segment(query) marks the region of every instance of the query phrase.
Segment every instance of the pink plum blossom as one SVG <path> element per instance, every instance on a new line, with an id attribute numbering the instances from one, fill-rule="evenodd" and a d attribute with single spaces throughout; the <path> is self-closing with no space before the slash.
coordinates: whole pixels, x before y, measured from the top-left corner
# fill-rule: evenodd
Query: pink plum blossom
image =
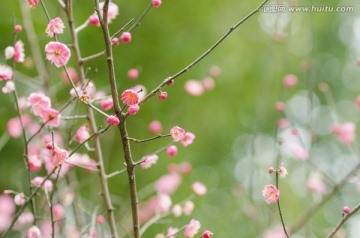
<path id="1" fill-rule="evenodd" d="M 96 221 L 98 222 L 96 223 L 103 224 L 105 221 L 105 217 L 102 215 L 98 215 Z"/>
<path id="2" fill-rule="evenodd" d="M 346 122 L 342 124 L 336 124 L 332 125 L 331 129 L 333 133 L 337 136 L 340 141 L 345 144 L 350 144 L 354 142 L 356 137 L 356 127 L 354 123 L 352 122 Z"/>
<path id="3" fill-rule="evenodd" d="M 177 142 L 185 138 L 185 130 L 177 126 L 175 126 L 171 128 L 170 133 L 171 136 L 174 142 Z"/>
<path id="4" fill-rule="evenodd" d="M 26 201 L 26 197 L 25 197 L 24 193 L 17 193 L 14 198 L 14 203 L 19 206 L 24 205 Z"/>
<path id="5" fill-rule="evenodd" d="M 201 238 L 212 238 L 213 237 L 213 233 L 211 231 L 207 230 L 203 231 Z"/>
<path id="6" fill-rule="evenodd" d="M 168 96 L 167 92 L 165 92 L 161 91 L 159 96 L 157 97 L 161 100 L 166 100 Z"/>
<path id="7" fill-rule="evenodd" d="M 152 6 L 156 7 L 156 8 L 160 6 L 162 2 L 161 0 L 152 0 L 151 4 L 152 2 Z"/>
<path id="8" fill-rule="evenodd" d="M 290 125 L 289 121 L 285 118 L 280 118 L 278 121 L 278 127 L 282 129 L 284 129 L 290 126 Z"/>
<path id="9" fill-rule="evenodd" d="M 111 115 L 107 117 L 107 122 L 108 124 L 116 126 L 119 125 L 120 121 L 118 117 L 115 115 Z"/>
<path id="10" fill-rule="evenodd" d="M 292 144 L 290 147 L 292 155 L 294 156 L 294 158 L 301 160 L 307 160 L 309 157 L 309 153 L 306 149 L 301 146 L 297 144 Z"/>
<path id="11" fill-rule="evenodd" d="M 186 202 L 185 200 L 183 207 L 183 211 L 184 215 L 188 215 L 187 216 L 191 215 L 191 214 L 193 211 L 195 207 L 195 205 L 191 200 L 187 200 Z"/>
<path id="12" fill-rule="evenodd" d="M 190 132 L 186 132 L 185 135 L 185 137 L 179 142 L 185 147 L 186 147 L 192 144 L 194 139 L 195 139 L 195 135 L 194 134 Z"/>
<path id="13" fill-rule="evenodd" d="M 0 65 L 0 81 L 5 81 L 11 79 L 12 79 L 13 75 L 13 71 L 11 67 L 4 65 Z"/>
<path id="14" fill-rule="evenodd" d="M 0 195 L 0 232 L 2 232 L 6 231 L 11 224 L 12 219 L 13 217 L 13 213 L 14 213 L 16 208 L 13 200 L 10 196 L 6 195 Z"/>
<path id="15" fill-rule="evenodd" d="M 27 234 L 27 238 L 41 238 L 42 236 L 41 237 L 41 232 L 39 228 L 36 226 L 32 226 L 28 229 Z"/>
<path id="16" fill-rule="evenodd" d="M 212 90 L 215 86 L 215 80 L 211 77 L 206 77 L 202 80 L 202 84 L 204 89 L 210 91 L 208 90 Z"/>
<path id="17" fill-rule="evenodd" d="M 76 141 L 80 143 L 82 143 L 87 140 L 90 136 L 90 134 L 88 130 L 88 127 L 85 125 L 82 126 L 76 131 L 75 140 Z"/>
<path id="18" fill-rule="evenodd" d="M 169 227 L 167 231 L 166 238 L 175 238 L 175 236 L 179 231 L 179 229 L 175 227 Z"/>
<path id="19" fill-rule="evenodd" d="M 109 98 L 106 98 L 100 101 L 100 105 L 102 109 L 106 111 L 111 109 L 112 107 L 113 109 L 113 99 L 111 97 L 107 97 Z"/>
<path id="20" fill-rule="evenodd" d="M 283 163 L 281 163 L 279 167 L 279 174 L 280 178 L 285 178 L 285 177 L 288 173 L 286 169 L 287 168 L 285 168 Z"/>
<path id="21" fill-rule="evenodd" d="M 180 217 L 182 214 L 182 208 L 179 204 L 175 204 L 177 205 L 174 205 L 172 209 L 172 213 L 174 216 L 175 217 Z"/>
<path id="22" fill-rule="evenodd" d="M 55 147 L 52 153 L 51 161 L 54 166 L 58 165 L 62 163 L 69 157 L 69 153 L 66 150 L 55 146 Z"/>
<path id="23" fill-rule="evenodd" d="M 346 206 L 345 205 L 342 209 L 343 213 L 345 214 L 349 214 L 351 211 L 350 207 Z"/>
<path id="24" fill-rule="evenodd" d="M 36 171 L 40 170 L 40 169 L 42 166 L 42 160 L 39 159 L 37 155 L 29 155 L 28 158 L 28 166 L 31 171 Z"/>
<path id="25" fill-rule="evenodd" d="M 14 61 L 19 63 L 24 62 L 25 57 L 24 48 L 24 43 L 20 40 L 19 40 L 15 43 L 14 48 Z"/>
<path id="26" fill-rule="evenodd" d="M 11 93 L 11 92 L 15 91 L 15 85 L 13 81 L 8 80 L 5 85 L 6 86 L 2 87 L 2 92 L 5 94 Z"/>
<path id="27" fill-rule="evenodd" d="M 5 59 L 8 60 L 14 57 L 15 53 L 15 50 L 13 46 L 10 46 L 6 47 L 4 51 L 5 51 Z"/>
<path id="28" fill-rule="evenodd" d="M 133 69 L 129 69 L 127 73 L 127 77 L 130 79 L 135 80 L 139 77 L 139 70 L 135 68 L 131 68 Z"/>
<path id="29" fill-rule="evenodd" d="M 298 81 L 298 79 L 296 75 L 292 74 L 289 74 L 285 76 L 283 80 L 283 86 L 287 88 L 292 88 L 296 86 Z"/>
<path id="30" fill-rule="evenodd" d="M 172 173 L 164 175 L 158 179 L 155 183 L 155 190 L 160 193 L 169 194 L 173 194 L 177 189 L 180 185 L 182 181 L 182 177 L 179 174 L 175 173 Z"/>
<path id="31" fill-rule="evenodd" d="M 184 233 L 185 237 L 190 238 L 192 238 L 198 233 L 201 226 L 200 222 L 198 220 L 192 219 L 189 224 L 185 227 Z"/>
<path id="32" fill-rule="evenodd" d="M 170 210 L 172 203 L 171 197 L 167 194 L 164 194 L 162 193 L 158 195 L 157 200 L 157 209 L 161 212 L 168 212 Z"/>
<path id="33" fill-rule="evenodd" d="M 120 42 L 118 38 L 115 37 L 111 39 L 111 44 L 114 46 L 118 46 Z"/>
<path id="34" fill-rule="evenodd" d="M 22 25 L 17 24 L 17 25 L 14 26 L 14 32 L 17 33 L 21 32 L 22 30 Z"/>
<path id="35" fill-rule="evenodd" d="M 280 112 L 281 112 L 285 110 L 285 103 L 280 101 L 279 101 L 275 103 L 275 109 Z"/>
<path id="36" fill-rule="evenodd" d="M 31 93 L 27 99 L 28 104 L 31 106 L 32 111 L 36 116 L 40 116 L 44 108 L 50 108 L 51 106 L 51 102 L 50 98 L 42 93 Z"/>
<path id="37" fill-rule="evenodd" d="M 60 125 L 61 117 L 61 115 L 59 111 L 53 108 L 43 108 L 41 111 L 39 116 L 41 117 L 42 121 L 48 125 L 48 126 L 57 127 Z"/>
<path id="38" fill-rule="evenodd" d="M 42 186 L 43 189 L 47 191 L 52 191 L 53 187 L 53 184 L 51 180 L 46 180 L 44 183 L 44 178 L 39 176 L 38 176 L 33 179 L 32 179 L 31 183 L 36 186 L 38 186 L 36 187 Z"/>
<path id="39" fill-rule="evenodd" d="M 262 194 L 264 198 L 268 204 L 272 204 L 277 202 L 279 198 L 280 194 L 280 190 L 277 189 L 275 185 L 269 184 L 270 185 L 266 185 L 262 191 Z"/>
<path id="40" fill-rule="evenodd" d="M 135 90 L 131 89 L 128 89 L 124 91 L 121 96 L 122 101 L 129 106 L 133 105 L 138 104 L 139 100 L 139 96 L 137 92 Z"/>
<path id="41" fill-rule="evenodd" d="M 111 2 L 109 2 L 108 9 L 107 17 L 108 23 L 111 23 L 116 17 L 119 13 L 119 9 L 117 5 L 115 3 Z M 89 17 L 89 22 L 91 25 L 98 26 L 100 25 L 100 21 L 96 12 L 94 14 Z M 104 3 L 105 2 L 100 2 L 99 5 L 101 17 L 103 13 Z"/>
<path id="42" fill-rule="evenodd" d="M 192 188 L 195 194 L 199 196 L 203 196 L 207 193 L 207 189 L 205 185 L 199 182 L 196 182 L 192 184 Z"/>
<path id="43" fill-rule="evenodd" d="M 313 172 L 311 173 L 310 173 L 309 177 L 306 182 L 307 187 L 310 191 L 318 193 L 324 193 L 326 189 L 326 187 L 323 181 L 322 182 L 322 177 L 321 173 L 317 172 Z"/>
<path id="44" fill-rule="evenodd" d="M 97 171 L 97 165 L 96 161 L 90 158 L 88 154 L 82 154 L 74 153 L 70 158 L 66 160 L 67 164 L 68 164 L 80 167 L 85 169 L 91 172 L 93 171 Z"/>
<path id="45" fill-rule="evenodd" d="M 120 37 L 120 40 L 124 43 L 129 43 L 131 41 L 132 37 L 131 33 L 129 32 L 123 32 Z"/>
<path id="46" fill-rule="evenodd" d="M 149 131 L 153 133 L 154 134 L 160 134 L 162 131 L 163 130 L 161 122 L 157 120 L 153 120 L 155 121 L 151 121 L 149 125 Z"/>
<path id="47" fill-rule="evenodd" d="M 149 155 L 144 157 L 143 160 L 144 161 L 140 163 L 140 165 L 143 169 L 147 169 L 151 167 L 152 165 L 156 164 L 159 157 L 155 154 L 151 155 Z"/>
<path id="48" fill-rule="evenodd" d="M 54 220 L 56 221 L 61 219 L 65 217 L 65 211 L 64 207 L 60 204 L 56 204 L 53 206 L 53 210 L 52 208 L 53 212 Z"/>
<path id="49" fill-rule="evenodd" d="M 196 80 L 190 80 L 186 81 L 184 86 L 185 90 L 189 95 L 194 96 L 199 96 L 203 94 L 204 92 L 204 87 L 202 83 Z"/>
<path id="50" fill-rule="evenodd" d="M 18 117 L 11 118 L 7 123 L 7 131 L 10 137 L 15 138 L 19 138 L 22 134 L 23 132 L 21 124 L 25 127 L 27 125 L 31 122 L 31 117 L 27 115 L 22 115 L 21 119 L 21 123 Z"/>
<path id="51" fill-rule="evenodd" d="M 129 106 L 128 111 L 128 113 L 131 115 L 133 115 L 137 114 L 140 109 L 140 106 L 137 104 Z"/>
<path id="52" fill-rule="evenodd" d="M 28 5 L 32 8 L 33 8 L 38 4 L 39 0 L 26 0 Z"/>
<path id="53" fill-rule="evenodd" d="M 46 58 L 54 64 L 55 64 L 56 67 L 61 67 L 66 65 L 71 56 L 71 53 L 69 48 L 64 44 L 63 43 L 57 42 L 51 41 L 53 42 L 49 42 L 45 47 Z"/>
<path id="54" fill-rule="evenodd" d="M 54 37 L 54 35 L 62 34 L 65 27 L 63 22 L 60 17 L 56 17 L 49 22 L 45 31 L 49 37 Z"/>
<path id="55" fill-rule="evenodd" d="M 168 156 L 171 157 L 172 157 L 176 156 L 178 151 L 176 146 L 174 145 L 170 145 L 172 146 L 167 147 L 166 151 Z"/>

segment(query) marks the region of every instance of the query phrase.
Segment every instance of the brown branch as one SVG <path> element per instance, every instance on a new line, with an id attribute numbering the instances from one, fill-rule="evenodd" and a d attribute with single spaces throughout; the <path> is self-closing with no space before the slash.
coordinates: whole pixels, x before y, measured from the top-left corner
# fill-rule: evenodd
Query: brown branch
<path id="1" fill-rule="evenodd" d="M 336 226 L 332 231 L 327 237 L 328 238 L 332 238 L 344 223 L 353 215 L 360 209 L 360 202 L 356 207 L 351 210 L 350 213 L 347 214 L 343 216 L 341 220 L 340 220 Z"/>

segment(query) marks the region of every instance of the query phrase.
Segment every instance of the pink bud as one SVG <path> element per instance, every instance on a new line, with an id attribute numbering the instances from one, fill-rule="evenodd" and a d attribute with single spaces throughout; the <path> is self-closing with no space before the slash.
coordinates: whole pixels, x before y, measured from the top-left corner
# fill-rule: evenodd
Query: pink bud
<path id="1" fill-rule="evenodd" d="M 157 7 L 159 7 L 161 5 L 162 1 L 160 0 L 152 0 L 152 6 Z"/>
<path id="2" fill-rule="evenodd" d="M 128 112 L 130 115 L 134 115 L 138 113 L 137 112 L 141 109 L 140 108 L 138 104 L 133 105 L 129 106 L 128 111 Z"/>
<path id="3" fill-rule="evenodd" d="M 210 74 L 212 77 L 216 77 L 215 78 L 220 76 L 221 74 L 221 68 L 219 66 L 215 65 L 211 67 L 210 70 Z"/>
<path id="4" fill-rule="evenodd" d="M 119 125 L 120 121 L 118 117 L 114 115 L 109 116 L 107 118 L 107 122 L 111 125 L 115 125 L 115 126 Z"/>
<path id="5" fill-rule="evenodd" d="M 269 174 L 272 174 L 276 172 L 276 170 L 272 167 L 271 166 L 268 170 Z"/>
<path id="6" fill-rule="evenodd" d="M 173 80 L 175 79 L 173 79 L 169 81 L 168 80 L 166 84 L 169 86 L 173 85 L 175 81 Z"/>
<path id="7" fill-rule="evenodd" d="M 173 157 L 176 156 L 177 152 L 178 151 L 176 146 L 174 145 L 172 145 L 168 147 L 166 151 L 169 157 Z"/>
<path id="8" fill-rule="evenodd" d="M 131 69 L 127 72 L 127 77 L 130 79 L 135 80 L 139 77 L 139 73 L 138 69 L 133 68 Z"/>
<path id="9" fill-rule="evenodd" d="M 288 88 L 292 88 L 296 86 L 298 81 L 298 79 L 296 75 L 292 74 L 289 74 L 284 77 L 283 82 L 284 87 Z"/>
<path id="10" fill-rule="evenodd" d="M 14 30 L 15 33 L 18 33 L 22 31 L 22 26 L 20 25 L 15 25 Z"/>
<path id="11" fill-rule="evenodd" d="M 276 102 L 275 107 L 276 110 L 280 112 L 284 111 L 285 107 L 285 103 L 280 101 L 278 102 Z"/>
<path id="12" fill-rule="evenodd" d="M 154 134 L 160 134 L 162 131 L 163 130 L 161 122 L 157 120 L 152 121 L 149 125 L 149 129 L 151 133 L 152 132 Z"/>
<path id="13" fill-rule="evenodd" d="M 105 222 L 105 217 L 102 215 L 98 215 L 97 218 L 97 223 L 102 224 Z"/>
<path id="14" fill-rule="evenodd" d="M 26 201 L 26 199 L 24 193 L 19 193 L 15 195 L 14 199 L 14 203 L 17 205 L 24 205 Z"/>
<path id="15" fill-rule="evenodd" d="M 167 93 L 165 92 L 160 92 L 160 94 L 158 98 L 161 100 L 166 100 L 167 98 Z"/>
<path id="16" fill-rule="evenodd" d="M 115 37 L 111 39 L 111 41 L 112 45 L 116 46 L 119 45 L 119 39 Z"/>
<path id="17" fill-rule="evenodd" d="M 120 40 L 124 43 L 129 43 L 131 41 L 132 37 L 130 32 L 123 32 L 121 36 L 120 35 Z"/>
<path id="18" fill-rule="evenodd" d="M 49 150 L 53 150 L 54 149 L 53 144 L 54 143 L 50 142 L 46 144 L 46 148 Z"/>
<path id="19" fill-rule="evenodd" d="M 204 89 L 210 91 L 208 90 L 212 90 L 215 86 L 215 82 L 213 78 L 211 77 L 207 77 L 203 79 L 202 82 Z"/>
<path id="20" fill-rule="evenodd" d="M 343 209 L 342 209 L 344 214 L 348 214 L 352 211 L 351 210 L 348 206 L 344 206 Z"/>
<path id="21" fill-rule="evenodd" d="M 212 238 L 213 234 L 211 231 L 205 230 L 202 234 L 201 238 Z"/>
<path id="22" fill-rule="evenodd" d="M 55 220 L 59 220 L 63 218 L 64 218 L 65 214 L 65 212 L 64 207 L 60 204 L 56 204 L 55 206 L 54 204 L 53 211 L 53 215 Z"/>
<path id="23" fill-rule="evenodd" d="M 195 194 L 199 196 L 203 196 L 207 193 L 207 189 L 205 185 L 199 182 L 196 182 L 192 184 L 192 188 Z"/>
<path id="24" fill-rule="evenodd" d="M 12 190 L 4 190 L 3 193 L 3 195 L 8 195 L 12 193 Z"/>

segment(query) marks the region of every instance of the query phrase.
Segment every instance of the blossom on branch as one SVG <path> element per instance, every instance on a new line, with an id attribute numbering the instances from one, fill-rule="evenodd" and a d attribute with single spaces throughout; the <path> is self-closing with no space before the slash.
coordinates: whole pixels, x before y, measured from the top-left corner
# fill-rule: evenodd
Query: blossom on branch
<path id="1" fill-rule="evenodd" d="M 49 22 L 45 31 L 49 37 L 54 37 L 54 35 L 62 34 L 65 27 L 63 22 L 60 17 L 56 17 Z"/>
<path id="2" fill-rule="evenodd" d="M 135 90 L 131 89 L 127 89 L 121 94 L 121 98 L 123 102 L 129 106 L 131 106 L 137 104 L 138 104 L 139 100 L 139 96 L 138 94 Z"/>
<path id="3" fill-rule="evenodd" d="M 56 67 L 60 67 L 65 66 L 70 58 L 71 54 L 70 50 L 65 44 L 58 42 L 51 41 L 53 42 L 49 42 L 45 47 L 46 58 L 54 64 L 55 64 Z"/>
<path id="4" fill-rule="evenodd" d="M 119 9 L 117 5 L 115 3 L 111 2 L 109 2 L 107 18 L 109 24 L 113 20 L 114 20 L 119 13 Z M 89 21 L 90 25 L 97 26 L 101 25 L 100 24 L 100 20 L 98 16 L 97 12 L 95 12 L 89 17 Z M 104 2 L 100 2 L 99 4 L 99 8 L 100 14 L 102 17 L 103 15 Z"/>
<path id="5" fill-rule="evenodd" d="M 185 227 L 185 231 L 184 232 L 185 237 L 190 238 L 192 238 L 198 233 L 201 226 L 200 222 L 198 220 L 192 219 L 189 224 Z"/>
<path id="6" fill-rule="evenodd" d="M 39 0 L 26 0 L 28 5 L 32 8 L 33 8 L 38 4 Z"/>
<path id="7" fill-rule="evenodd" d="M 184 129 L 177 126 L 175 126 L 171 128 L 170 133 L 171 136 L 174 142 L 176 142 L 180 141 L 185 138 L 185 131 Z"/>
<path id="8" fill-rule="evenodd" d="M 11 79 L 13 76 L 13 71 L 11 67 L 4 65 L 0 65 L 0 81 L 3 81 Z"/>
<path id="9" fill-rule="evenodd" d="M 277 202 L 279 198 L 280 192 L 281 191 L 277 189 L 275 185 L 269 184 L 270 185 L 266 185 L 262 191 L 262 194 L 264 198 L 268 204 L 272 204 Z"/>
<path id="10" fill-rule="evenodd" d="M 24 48 L 24 43 L 20 40 L 16 42 L 14 46 L 14 61 L 19 63 L 24 62 L 25 57 Z"/>

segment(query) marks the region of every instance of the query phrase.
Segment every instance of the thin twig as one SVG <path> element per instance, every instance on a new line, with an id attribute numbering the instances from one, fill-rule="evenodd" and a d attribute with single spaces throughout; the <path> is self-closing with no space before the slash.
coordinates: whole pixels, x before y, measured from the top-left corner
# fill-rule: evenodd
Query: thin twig
<path id="1" fill-rule="evenodd" d="M 280 197 L 277 201 L 277 205 L 280 218 L 282 224 L 283 230 L 287 238 L 289 238 L 289 236 L 286 229 L 285 223 L 283 218 L 281 209 L 280 204 Z M 278 181 L 279 179 L 279 175 L 277 171 L 276 173 L 276 186 L 278 190 L 279 188 Z"/>
<path id="2" fill-rule="evenodd" d="M 352 209 L 349 213 L 343 216 L 341 220 L 340 220 L 336 226 L 332 231 L 327 237 L 328 238 L 332 238 L 344 223 L 360 209 L 360 202 L 356 207 Z"/>
<path id="3" fill-rule="evenodd" d="M 157 136 L 146 139 L 138 139 L 127 137 L 127 140 L 129 140 L 136 143 L 142 143 L 154 140 L 161 138 L 169 137 L 170 135 L 171 134 L 164 135 L 161 134 L 157 135 Z"/>
<path id="4" fill-rule="evenodd" d="M 132 30 L 140 25 L 140 23 L 150 10 L 152 8 L 152 4 L 150 3 L 148 6 L 136 21 L 128 30 L 128 32 L 131 32 Z"/>

